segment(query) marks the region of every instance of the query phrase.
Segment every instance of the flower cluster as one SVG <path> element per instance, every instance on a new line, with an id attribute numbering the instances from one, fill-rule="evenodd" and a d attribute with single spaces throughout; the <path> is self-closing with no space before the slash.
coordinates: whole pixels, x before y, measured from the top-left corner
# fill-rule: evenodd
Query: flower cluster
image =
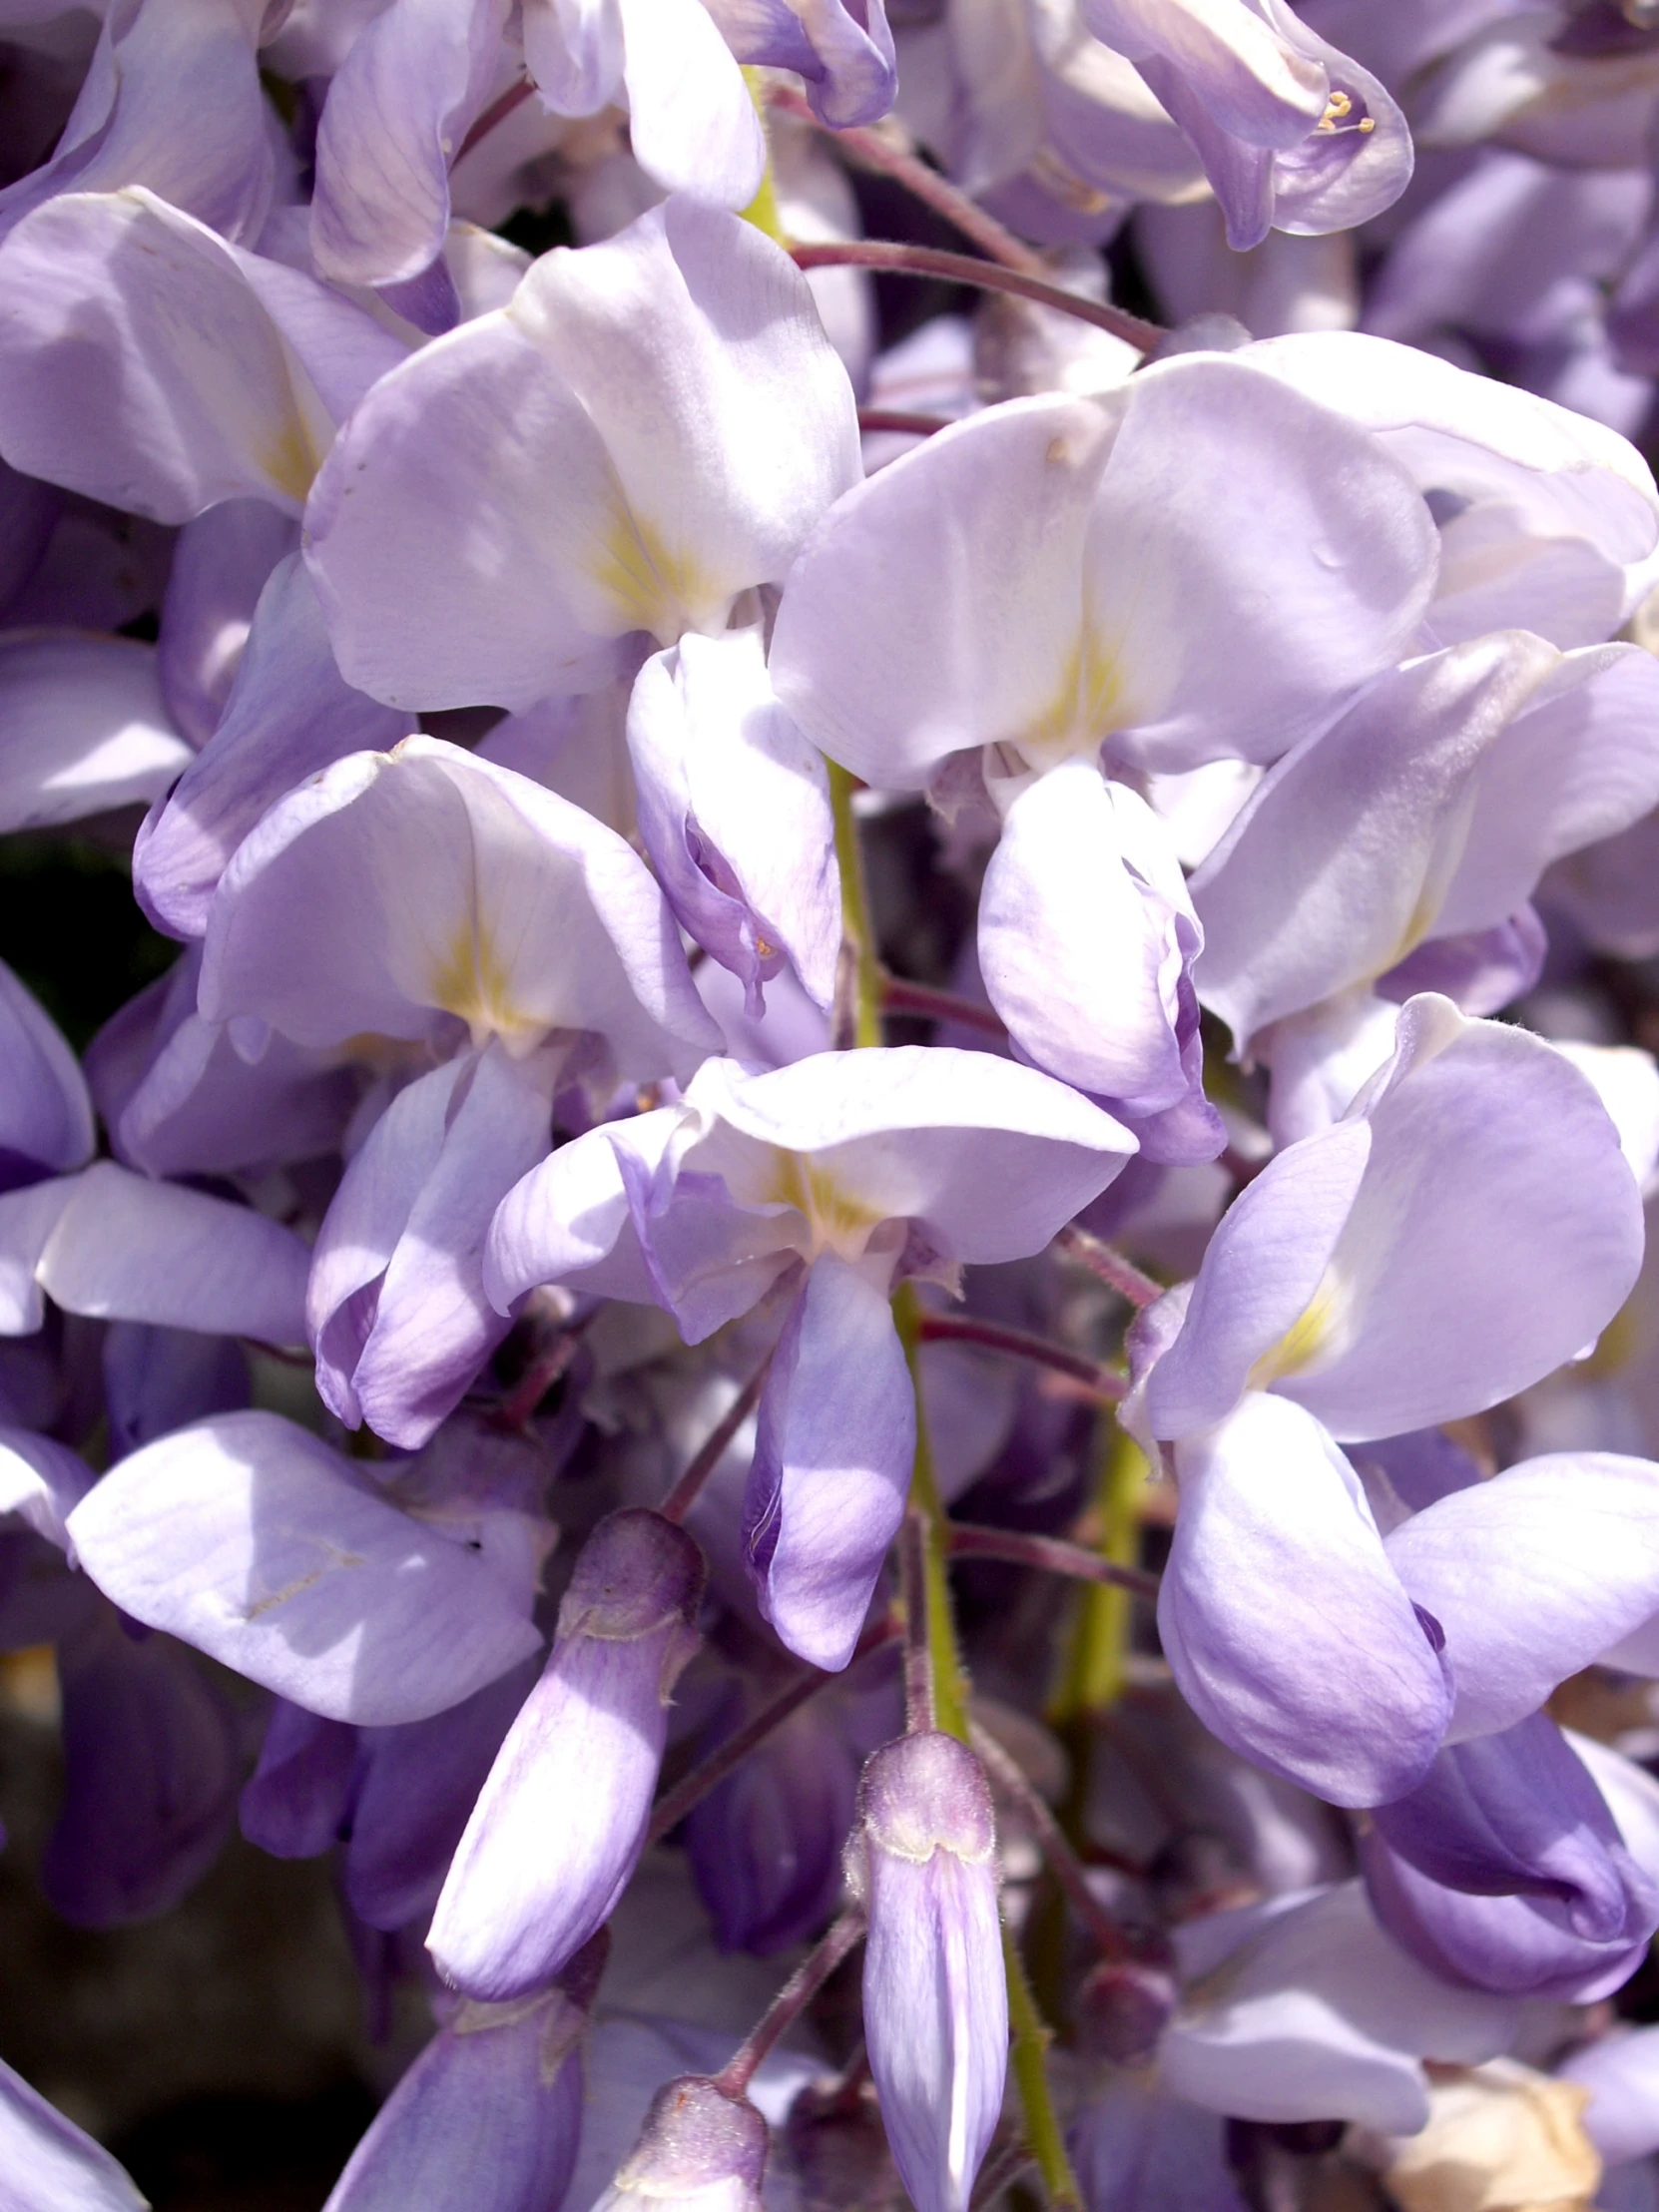
<path id="1" fill-rule="evenodd" d="M 373 1998 L 414 1981 L 436 2025 L 338 2178 L 327 2212 L 970 2212 L 1021 2187 L 1085 2212 L 1650 2210 L 1659 2199 L 1659 2035 L 1628 1988 L 1659 1928 L 1659 1308 L 1643 1271 L 1643 1197 L 1658 1186 L 1659 491 L 1641 449 L 1659 378 L 1659 11 L 1639 0 L 0 0 L 0 830 L 116 842 L 171 963 L 75 1051 L 34 989 L 0 966 L 0 1655 L 55 1647 L 66 1786 L 40 1880 L 64 1920 L 103 1930 L 174 1908 L 240 1829 L 276 1857 L 328 1856 Z M 23 2212 L 127 2212 L 141 2200 L 109 2152 L 0 2067 L 0 2201 Z M 731 2018 L 741 1953 L 788 1976 L 742 2041 Z M 670 1986 L 628 1968 L 643 1931 L 676 1960 Z"/>

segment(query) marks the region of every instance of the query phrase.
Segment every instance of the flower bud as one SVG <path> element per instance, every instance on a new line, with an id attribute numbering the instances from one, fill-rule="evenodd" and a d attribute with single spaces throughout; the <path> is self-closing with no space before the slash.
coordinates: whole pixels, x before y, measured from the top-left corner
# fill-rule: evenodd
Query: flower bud
<path id="1" fill-rule="evenodd" d="M 1076 2007 L 1079 2044 L 1091 2055 L 1122 2067 L 1147 2063 L 1176 2010 L 1179 1986 L 1169 1964 L 1150 1959 L 1111 1959 L 1095 1968 L 1084 1981 Z"/>
<path id="2" fill-rule="evenodd" d="M 936 1732 L 901 1738 L 872 1754 L 860 1779 L 857 1828 L 849 1853 L 849 1874 L 862 1896 L 868 1919 L 863 1980 L 863 2012 L 869 2060 L 894 2161 L 917 2212 L 963 2212 L 1000 2111 L 1007 2054 L 1007 2007 L 997 1897 L 994 1821 L 989 1786 L 978 1759 L 956 1739 Z"/>
<path id="3" fill-rule="evenodd" d="M 503 2006 L 462 2000 L 402 2078 L 358 2145 L 328 2201 L 327 2212 L 399 2212 L 416 2203 L 426 2212 L 540 2212 L 561 2202 L 570 2184 L 581 2136 L 583 2085 L 579 2043 L 604 1962 L 609 1937 L 602 1935 L 582 1948 L 555 1985 Z"/>
<path id="4" fill-rule="evenodd" d="M 768 2150 L 768 2128 L 759 2110 L 745 2098 L 730 2098 L 707 2077 L 685 2076 L 666 2083 L 654 2097 L 641 2137 L 593 2212 L 762 2212 L 761 2186 Z"/>
<path id="5" fill-rule="evenodd" d="M 509 1731 L 460 1842 L 434 1916 L 428 1946 L 445 1977 L 469 1995 L 499 2003 L 545 1983 L 606 1919 L 633 1872 L 643 1846 L 665 1741 L 667 1705 L 675 1682 L 697 1645 L 695 1621 L 706 1578 L 701 1552 L 685 1532 L 653 1511 L 627 1508 L 603 1520 L 582 1551 L 560 1610 L 558 1634 L 543 1674 Z"/>

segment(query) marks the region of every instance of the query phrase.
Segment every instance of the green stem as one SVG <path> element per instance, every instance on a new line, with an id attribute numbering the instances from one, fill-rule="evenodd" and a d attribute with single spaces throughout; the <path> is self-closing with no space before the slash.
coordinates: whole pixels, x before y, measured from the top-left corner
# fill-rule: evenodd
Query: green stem
<path id="1" fill-rule="evenodd" d="M 1071 2167 L 1046 2072 L 1046 2048 L 1052 2036 L 1036 2007 L 1016 1944 L 1005 1927 L 1003 1940 L 1011 2037 L 1011 2061 L 1023 2115 L 1026 2140 L 1051 2208 L 1081 2208 L 1081 2193 Z"/>
<path id="2" fill-rule="evenodd" d="M 912 1285 L 904 1283 L 893 1296 L 894 1317 L 910 1370 L 915 1395 L 917 1423 L 915 1457 L 906 1511 L 920 1524 L 923 1592 L 926 1616 L 926 1640 L 934 1726 L 967 1742 L 969 1738 L 967 1685 L 956 1642 L 947 1571 L 948 1524 L 936 1486 L 917 1363 L 920 1344 L 920 1312 Z"/>
<path id="3" fill-rule="evenodd" d="M 1130 1587 L 1104 1583 L 1090 1587 L 1082 1597 L 1065 1682 L 1049 1717 L 1057 1726 L 1101 1711 L 1115 1702 L 1125 1688 L 1133 1599 Z M 1138 1560 L 1141 1507 L 1148 1471 L 1145 1456 L 1108 1411 L 1101 1414 L 1097 1432 L 1099 1467 L 1096 1492 L 1097 1549 L 1102 1558 L 1118 1568 L 1133 1570 Z"/>
<path id="4" fill-rule="evenodd" d="M 852 961 L 852 996 L 851 1043 L 857 1047 L 877 1046 L 882 1042 L 881 1019 L 883 984 L 870 915 L 862 853 L 852 807 L 854 780 L 840 765 L 830 761 L 828 766 L 842 906 L 843 957 Z"/>

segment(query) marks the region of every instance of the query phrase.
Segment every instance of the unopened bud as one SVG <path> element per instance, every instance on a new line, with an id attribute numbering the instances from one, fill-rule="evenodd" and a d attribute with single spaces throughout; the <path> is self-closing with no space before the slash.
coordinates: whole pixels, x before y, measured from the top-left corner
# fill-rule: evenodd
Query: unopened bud
<path id="1" fill-rule="evenodd" d="M 560 1611 L 559 1634 L 542 1676 L 512 1725 L 463 1834 L 434 1915 L 428 1946 L 445 1977 L 471 1996 L 497 2002 L 546 1983 L 607 1919 L 642 1851 L 666 1736 L 668 1696 L 697 1643 L 695 1622 L 706 1575 L 696 1542 L 656 1512 L 629 1508 L 603 1521 L 584 1546 Z"/>
<path id="2" fill-rule="evenodd" d="M 593 2212 L 762 2212 L 761 2186 L 768 2152 L 768 2129 L 760 2111 L 745 2098 L 729 2098 L 707 2077 L 687 2076 L 668 2082 L 655 2095 L 640 2138 Z"/>
<path id="3" fill-rule="evenodd" d="M 859 1822 L 849 1859 L 869 1917 L 863 1980 L 864 2023 L 870 2066 L 892 2155 L 917 2212 L 963 2212 L 1000 2111 L 1007 2054 L 1006 1992 L 997 1902 L 994 1823 L 989 1785 L 977 1758 L 954 1737 L 922 1732 L 886 1745 L 867 1761 L 859 1786 Z"/>
<path id="4" fill-rule="evenodd" d="M 1110 1960 L 1090 1972 L 1078 1997 L 1076 2017 L 1079 2044 L 1089 2055 L 1122 2066 L 1137 2066 L 1149 2060 L 1174 2014 L 1178 1999 L 1178 1984 L 1170 1967 L 1155 1961 Z"/>
<path id="5" fill-rule="evenodd" d="M 583 2089 L 579 2044 L 609 1945 L 604 1933 L 587 1943 L 553 1985 L 503 2005 L 462 1999 L 396 2086 L 357 2147 L 328 2202 L 328 2212 L 402 2212 L 416 2204 L 425 2212 L 506 2212 L 561 2203 L 570 2185 L 581 2137 Z"/>

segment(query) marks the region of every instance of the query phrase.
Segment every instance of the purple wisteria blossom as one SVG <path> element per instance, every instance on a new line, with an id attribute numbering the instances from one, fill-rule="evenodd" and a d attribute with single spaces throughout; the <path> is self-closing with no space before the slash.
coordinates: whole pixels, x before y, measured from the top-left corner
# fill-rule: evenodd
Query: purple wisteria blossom
<path id="1" fill-rule="evenodd" d="M 1659 1281 L 1643 1250 L 1659 1176 L 1659 9 L 1635 0 L 0 0 L 0 2208 L 121 2212 L 172 2200 L 227 2089 L 250 2108 L 354 2070 L 379 2109 L 311 2190 L 337 2212 L 1654 2212 L 1659 2203 Z"/>

